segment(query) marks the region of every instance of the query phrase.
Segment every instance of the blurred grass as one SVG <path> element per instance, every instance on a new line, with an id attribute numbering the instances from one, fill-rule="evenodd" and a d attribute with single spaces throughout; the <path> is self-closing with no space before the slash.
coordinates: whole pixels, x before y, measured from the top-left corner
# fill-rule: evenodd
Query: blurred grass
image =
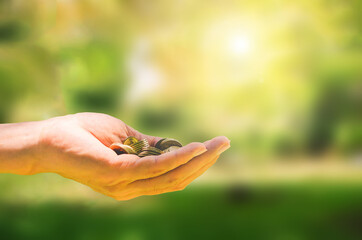
<path id="1" fill-rule="evenodd" d="M 360 227 L 362 220 L 362 184 L 347 185 L 335 183 L 321 184 L 311 183 L 259 186 L 237 185 L 226 188 L 214 187 L 198 187 L 175 193 L 152 197 L 144 197 L 138 201 L 133 201 L 114 203 L 102 206 L 82 201 L 68 203 L 55 200 L 39 204 L 23 203 L 19 200 L 12 202 L 0 202 L 0 232 L 3 239 L 133 239 L 279 239 L 360 239 L 362 235 Z"/>

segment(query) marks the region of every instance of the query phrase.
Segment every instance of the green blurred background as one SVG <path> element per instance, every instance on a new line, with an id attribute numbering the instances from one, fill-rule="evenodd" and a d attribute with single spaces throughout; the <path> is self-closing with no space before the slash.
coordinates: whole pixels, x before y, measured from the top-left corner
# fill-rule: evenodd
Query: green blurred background
<path id="1" fill-rule="evenodd" d="M 99 1 L 93 0 L 0 0 L 0 123 L 40 120 L 60 115 L 85 111 L 102 112 L 117 117 L 146 134 L 174 137 L 185 143 L 193 141 L 204 141 L 216 135 L 224 135 L 231 139 L 231 147 L 210 170 L 183 191 L 119 202 L 101 195 L 80 184 L 53 174 L 42 174 L 31 176 L 0 175 L 0 239 L 266 239 L 290 240 L 299 239 L 362 239 L 362 44 L 362 2 L 358 0 L 325 0 L 307 1 L 265 0 L 261 1 L 243 0 L 180 0 L 176 1 L 116 0 Z"/>

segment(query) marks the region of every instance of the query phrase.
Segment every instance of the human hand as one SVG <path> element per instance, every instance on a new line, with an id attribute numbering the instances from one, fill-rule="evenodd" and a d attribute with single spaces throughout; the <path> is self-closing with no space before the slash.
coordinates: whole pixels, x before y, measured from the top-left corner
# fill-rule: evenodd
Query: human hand
<path id="1" fill-rule="evenodd" d="M 215 163 L 220 154 L 229 147 L 229 140 L 225 137 L 217 137 L 204 143 L 191 143 L 175 151 L 156 156 L 148 156 L 143 158 L 130 154 L 118 155 L 108 147 L 113 143 L 122 141 L 129 136 L 134 136 L 139 139 L 146 138 L 152 147 L 162 138 L 145 135 L 128 126 L 120 120 L 105 114 L 93 113 L 79 113 L 45 120 L 39 140 L 40 148 L 40 163 L 33 163 L 33 173 L 42 172 L 53 172 L 87 185 L 95 190 L 118 200 L 125 200 L 144 195 L 154 195 L 183 189 Z"/>

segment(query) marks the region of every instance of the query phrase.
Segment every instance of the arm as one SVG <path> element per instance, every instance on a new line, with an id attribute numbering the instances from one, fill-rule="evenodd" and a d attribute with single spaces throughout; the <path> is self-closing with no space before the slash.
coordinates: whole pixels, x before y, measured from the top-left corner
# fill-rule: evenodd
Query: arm
<path id="1" fill-rule="evenodd" d="M 184 189 L 190 183 L 213 165 L 221 153 L 229 147 L 229 140 L 225 137 L 218 137 L 203 143 L 193 142 L 175 151 L 157 156 L 149 156 L 142 158 L 129 154 L 118 155 L 108 147 L 114 142 L 119 142 L 130 136 L 134 136 L 139 139 L 146 138 L 150 144 L 154 145 L 160 138 L 142 134 L 124 123 L 120 120 L 104 114 L 90 113 L 81 113 L 53 118 L 43 121 L 0 125 L 0 173 L 10 173 L 27 175 L 45 172 L 52 172 L 84 184 L 99 192 L 119 200 L 125 200 L 144 195 L 152 195 Z"/>
<path id="2" fill-rule="evenodd" d="M 43 122 L 25 122 L 23 123 L 0 124 L 0 173 L 9 173 L 25 175 L 33 174 L 39 171 L 40 150 L 39 139 L 41 133 Z"/>

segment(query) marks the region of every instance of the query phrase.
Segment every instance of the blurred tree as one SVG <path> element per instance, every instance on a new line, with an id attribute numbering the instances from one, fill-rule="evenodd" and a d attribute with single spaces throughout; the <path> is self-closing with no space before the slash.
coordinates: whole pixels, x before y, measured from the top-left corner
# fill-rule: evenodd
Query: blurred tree
<path id="1" fill-rule="evenodd" d="M 26 25 L 20 21 L 3 21 L 5 22 L 0 22 L 0 43 L 5 42 L 11 42 L 19 40 L 24 38 L 25 36 L 26 38 L 27 30 L 28 32 Z"/>
<path id="2" fill-rule="evenodd" d="M 26 88 L 26 81 L 19 81 L 19 79 L 24 79 L 22 72 L 19 72 L 16 65 L 8 66 L 2 65 L 0 59 L 0 123 L 8 122 L 12 112 L 12 108 L 13 108 L 16 102 L 21 97 L 24 92 Z"/>
<path id="3" fill-rule="evenodd" d="M 321 153 L 337 143 L 336 148 L 340 150 L 348 150 L 350 152 L 360 151 L 360 146 L 362 146 L 362 130 L 360 124 L 362 121 L 362 113 L 361 109 L 362 103 L 362 84 L 360 80 L 362 75 L 359 58 L 355 58 L 338 56 L 338 60 L 321 72 L 322 75 L 319 77 L 319 86 L 317 90 L 316 98 L 313 107 L 311 117 L 311 123 L 307 139 L 307 149 L 313 153 Z M 339 141 L 339 146 L 336 133 L 340 126 L 346 127 L 346 123 L 348 128 L 355 129 L 344 133 L 349 136 L 344 136 L 345 140 L 343 142 Z"/>
<path id="4" fill-rule="evenodd" d="M 87 44 L 83 44 L 79 46 L 66 47 L 60 51 L 61 81 L 62 89 L 66 104 L 70 112 L 88 111 L 109 113 L 114 114 L 120 111 L 120 96 L 124 96 L 126 89 L 127 80 L 125 72 L 124 61 L 124 56 L 121 55 L 118 47 L 111 43 L 98 41 L 92 41 Z"/>

